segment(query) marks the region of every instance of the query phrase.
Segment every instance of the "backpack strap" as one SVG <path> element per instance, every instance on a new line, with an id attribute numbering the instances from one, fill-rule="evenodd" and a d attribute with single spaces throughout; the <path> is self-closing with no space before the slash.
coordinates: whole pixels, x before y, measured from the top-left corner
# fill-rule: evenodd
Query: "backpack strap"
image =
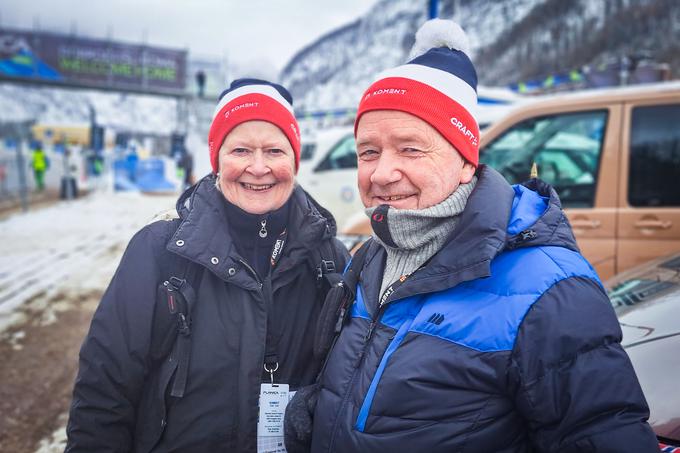
<path id="1" fill-rule="evenodd" d="M 152 361 L 157 364 L 169 357 L 170 362 L 174 362 L 171 373 L 175 373 L 175 378 L 171 392 L 172 397 L 183 397 L 186 385 L 191 348 L 192 321 L 191 314 L 197 300 L 195 287 L 199 284 L 204 268 L 182 257 L 173 254 L 161 264 L 161 277 L 166 279 L 158 287 L 153 320 L 151 338 L 151 345 L 149 355 Z M 180 220 L 173 220 L 178 227 Z"/>
<path id="2" fill-rule="evenodd" d="M 323 362 L 321 372 L 325 367 L 326 361 L 348 317 L 349 312 L 356 295 L 356 288 L 372 239 L 369 239 L 357 250 L 347 266 L 345 273 L 337 283 L 333 284 L 327 294 L 317 322 L 314 343 L 314 355 Z"/>
<path id="3" fill-rule="evenodd" d="M 321 287 L 325 283 L 327 284 L 326 289 L 331 287 L 340 280 L 340 274 L 337 265 L 338 260 L 336 251 L 332 240 L 329 239 L 322 242 L 319 247 L 313 249 L 310 255 L 310 262 L 311 266 L 314 271 L 317 278 L 317 286 Z"/>
<path id="4" fill-rule="evenodd" d="M 177 368 L 174 381 L 171 392 L 171 396 L 180 398 L 183 397 L 186 386 L 191 349 L 191 332 L 192 320 L 191 316 L 192 310 L 196 303 L 196 293 L 190 282 L 198 282 L 196 277 L 202 274 L 203 267 L 187 261 L 184 280 L 172 275 L 168 281 L 168 285 L 184 302 L 185 311 L 178 311 L 177 326 L 177 331 L 175 337 L 174 355 L 177 362 Z"/>
<path id="5" fill-rule="evenodd" d="M 355 253 L 348 264 L 343 276 L 343 280 L 346 288 L 350 295 L 353 302 L 356 295 L 356 287 L 359 281 L 361 272 L 363 268 L 368 250 L 373 242 L 373 238 L 370 238 L 365 241 Z"/>

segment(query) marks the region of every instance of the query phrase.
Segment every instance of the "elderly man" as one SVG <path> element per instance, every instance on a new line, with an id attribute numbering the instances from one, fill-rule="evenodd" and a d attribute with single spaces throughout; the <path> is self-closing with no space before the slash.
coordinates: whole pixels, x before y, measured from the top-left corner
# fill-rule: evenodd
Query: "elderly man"
<path id="1" fill-rule="evenodd" d="M 349 317 L 331 353 L 323 377 L 314 416 L 312 451 L 444 452 L 607 451 L 645 452 L 659 451 L 654 434 L 647 423 L 648 407 L 631 364 L 620 344 L 621 330 L 596 272 L 581 255 L 555 192 L 540 180 L 512 188 L 497 172 L 478 163 L 478 127 L 471 113 L 476 105 L 476 71 L 467 56 L 465 33 L 452 21 L 429 21 L 418 33 L 411 62 L 385 72 L 367 89 L 359 105 L 355 129 L 359 164 L 358 185 L 375 234 L 360 260 L 356 256 L 350 272 L 360 276 Z"/>

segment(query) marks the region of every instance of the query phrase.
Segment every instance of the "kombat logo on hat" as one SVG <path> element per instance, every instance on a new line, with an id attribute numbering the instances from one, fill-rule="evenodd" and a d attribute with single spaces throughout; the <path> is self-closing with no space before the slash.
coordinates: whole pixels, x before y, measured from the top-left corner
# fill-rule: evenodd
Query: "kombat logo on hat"
<path id="1" fill-rule="evenodd" d="M 396 88 L 382 88 L 384 89 L 379 89 L 372 92 L 366 94 L 364 98 L 365 99 L 367 99 L 372 96 L 387 94 L 395 94 L 404 95 L 408 92 L 407 91 L 406 89 Z"/>
<path id="2" fill-rule="evenodd" d="M 258 107 L 259 106 L 259 102 L 248 102 L 235 106 L 230 109 L 225 111 L 224 117 L 225 119 L 229 117 L 231 113 L 233 113 L 241 109 L 246 108 Z"/>

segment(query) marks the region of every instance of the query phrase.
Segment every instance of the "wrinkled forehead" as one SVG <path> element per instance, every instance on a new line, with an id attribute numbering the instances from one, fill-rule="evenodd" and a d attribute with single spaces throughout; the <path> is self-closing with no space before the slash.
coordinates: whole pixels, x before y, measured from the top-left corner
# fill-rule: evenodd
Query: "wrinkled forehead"
<path id="1" fill-rule="evenodd" d="M 426 121 L 413 114 L 396 110 L 376 110 L 365 113 L 358 122 L 356 130 L 356 143 L 358 147 L 390 143 L 394 145 L 411 143 L 431 146 L 449 152 L 453 150 L 460 155 L 458 151 L 448 140 Z"/>
<path id="2" fill-rule="evenodd" d="M 413 114 L 397 110 L 377 110 L 367 112 L 360 118 L 356 128 L 356 137 L 365 136 L 398 137 L 408 136 L 420 133 L 424 134 L 432 131 L 437 132 L 427 122 Z"/>

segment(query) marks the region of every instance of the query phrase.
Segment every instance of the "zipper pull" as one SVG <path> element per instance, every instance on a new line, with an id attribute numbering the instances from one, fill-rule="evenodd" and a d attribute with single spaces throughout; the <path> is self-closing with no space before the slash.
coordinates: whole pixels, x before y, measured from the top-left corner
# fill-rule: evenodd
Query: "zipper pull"
<path id="1" fill-rule="evenodd" d="M 266 238 L 268 234 L 266 227 L 267 220 L 265 219 L 261 221 L 261 228 L 259 232 L 259 236 L 262 238 Z"/>
<path id="2" fill-rule="evenodd" d="M 369 323 L 369 328 L 365 335 L 364 340 L 365 345 L 368 341 L 369 341 L 371 337 L 376 324 L 376 321 L 371 321 L 370 325 Z"/>
<path id="3" fill-rule="evenodd" d="M 364 337 L 364 343 L 360 352 L 357 358 L 355 367 L 358 367 L 361 363 L 367 351 L 369 344 L 371 338 L 375 327 L 378 321 L 370 321 L 369 328 Z"/>

